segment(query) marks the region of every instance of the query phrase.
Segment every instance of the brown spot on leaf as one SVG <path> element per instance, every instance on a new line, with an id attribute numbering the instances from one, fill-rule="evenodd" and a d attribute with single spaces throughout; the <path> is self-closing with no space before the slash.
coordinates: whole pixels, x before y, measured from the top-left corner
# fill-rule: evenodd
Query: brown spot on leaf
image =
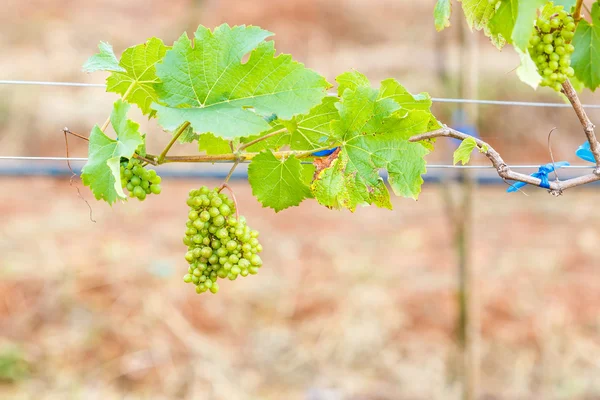
<path id="1" fill-rule="evenodd" d="M 315 158 L 313 162 L 315 168 L 315 172 L 313 176 L 313 180 L 315 180 L 320 172 L 325 169 L 329 167 L 334 160 L 338 157 L 341 147 L 338 147 L 333 153 L 328 156 L 324 157 Z"/>

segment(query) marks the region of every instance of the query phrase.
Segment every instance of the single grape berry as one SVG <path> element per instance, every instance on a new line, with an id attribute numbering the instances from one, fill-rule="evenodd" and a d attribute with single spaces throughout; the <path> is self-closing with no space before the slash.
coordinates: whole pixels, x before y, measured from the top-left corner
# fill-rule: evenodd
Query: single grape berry
<path id="1" fill-rule="evenodd" d="M 219 290 L 218 279 L 236 280 L 238 276 L 254 275 L 262 265 L 262 260 L 258 254 L 262 251 L 262 246 L 258 240 L 259 232 L 248 227 L 244 217 L 235 218 L 236 204 L 224 194 L 204 186 L 199 189 L 190 191 L 187 203 L 190 208 L 183 242 L 189 248 L 184 257 L 189 265 L 187 273 L 183 278 L 184 282 L 195 284 L 197 293 L 211 292 L 216 294 Z"/>
<path id="2" fill-rule="evenodd" d="M 129 159 L 122 158 L 120 167 L 121 173 L 121 183 L 123 188 L 127 189 L 130 197 L 136 197 L 141 201 L 145 199 L 148 194 L 161 194 L 161 177 L 157 175 L 156 171 L 152 170 L 148 170 L 142 167 L 140 159 L 134 158 Z"/>

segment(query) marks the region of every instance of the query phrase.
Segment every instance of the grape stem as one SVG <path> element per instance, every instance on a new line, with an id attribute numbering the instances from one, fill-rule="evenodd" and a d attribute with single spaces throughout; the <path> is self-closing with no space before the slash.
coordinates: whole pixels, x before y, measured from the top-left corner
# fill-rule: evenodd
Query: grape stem
<path id="1" fill-rule="evenodd" d="M 239 147 L 238 151 L 242 151 L 247 148 L 259 142 L 267 139 L 287 131 L 286 127 L 275 131 L 258 138 L 244 144 Z"/>
<path id="2" fill-rule="evenodd" d="M 232 188 L 225 182 L 216 190 L 219 194 L 225 187 L 230 193 L 235 206 L 235 209 L 236 219 L 239 220 L 239 215 L 237 199 L 236 200 L 235 194 Z"/>
<path id="3" fill-rule="evenodd" d="M 170 141 L 162 152 L 159 156 L 157 160 L 157 164 L 161 164 L 165 158 L 168 152 L 177 140 L 181 135 L 188 127 L 190 124 L 190 122 L 186 122 L 180 126 L 173 135 L 173 136 Z"/>
<path id="4" fill-rule="evenodd" d="M 582 19 L 581 11 L 584 1 L 582 0 L 577 0 L 577 1 L 573 15 L 573 19 L 577 22 Z"/>
<path id="5" fill-rule="evenodd" d="M 512 171 L 495 149 L 487 143 L 479 139 L 472 136 L 448 127 L 444 125 L 443 127 L 437 130 L 424 133 L 413 136 L 408 141 L 415 142 L 441 137 L 455 138 L 462 141 L 471 137 L 481 149 L 488 149 L 483 154 L 489 159 L 500 177 L 505 181 L 509 180 L 521 182 L 540 187 L 541 180 L 532 176 Z M 580 176 L 562 181 L 554 181 L 549 183 L 549 193 L 557 196 L 562 194 L 563 190 L 600 180 L 600 174 L 594 173 Z"/>
<path id="6" fill-rule="evenodd" d="M 213 163 L 223 161 L 239 161 L 239 162 L 251 160 L 261 153 L 256 152 L 252 153 L 242 153 L 244 152 L 236 154 L 200 155 L 174 156 L 165 156 L 162 161 L 157 160 L 158 164 L 177 162 L 208 162 Z M 311 157 L 314 152 L 330 149 L 336 145 L 330 145 L 306 151 L 287 151 L 273 152 L 272 154 L 279 159 L 285 158 L 293 156 L 299 159 L 304 158 Z"/>
<path id="7" fill-rule="evenodd" d="M 228 174 L 225 178 L 223 184 L 227 184 L 227 183 L 231 177 L 234 171 L 239 164 L 239 160 L 236 160 L 233 164 Z"/>

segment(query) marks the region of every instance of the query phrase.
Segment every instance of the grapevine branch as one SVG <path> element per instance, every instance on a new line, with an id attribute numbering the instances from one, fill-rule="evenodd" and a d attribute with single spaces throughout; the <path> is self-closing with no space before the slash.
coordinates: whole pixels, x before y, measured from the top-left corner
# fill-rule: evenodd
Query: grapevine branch
<path id="1" fill-rule="evenodd" d="M 549 183 L 550 187 L 549 192 L 555 195 L 560 195 L 563 190 L 600 180 L 600 144 L 597 139 L 594 131 L 595 125 L 591 122 L 584 109 L 576 92 L 571 83 L 567 80 L 563 85 L 562 91 L 568 98 L 583 128 L 596 162 L 596 167 L 593 173 L 561 181 L 558 178 L 555 171 L 556 180 Z M 441 137 L 449 137 L 461 140 L 472 138 L 480 149 L 487 150 L 483 152 L 488 158 L 496 169 L 499 176 L 505 180 L 519 181 L 539 187 L 541 183 L 541 179 L 512 171 L 495 149 L 487 143 L 479 139 L 453 129 L 444 125 L 441 129 L 413 136 L 408 140 L 415 142 Z"/>
<path id="2" fill-rule="evenodd" d="M 512 171 L 499 154 L 494 148 L 484 141 L 454 129 L 444 126 L 443 128 L 433 131 L 413 136 L 408 140 L 415 142 L 441 137 L 455 138 L 462 141 L 468 138 L 472 138 L 480 149 L 488 149 L 484 153 L 495 167 L 498 174 L 502 179 L 522 182 L 539 187 L 542 180 L 528 175 Z M 600 180 L 600 175 L 593 173 L 562 181 L 554 181 L 549 183 L 549 191 L 554 194 L 560 194 L 563 190 Z"/>
<path id="3" fill-rule="evenodd" d="M 597 139 L 594 131 L 595 125 L 591 122 L 584 109 L 576 92 L 569 80 L 562 84 L 563 87 L 562 92 L 566 95 L 570 102 L 584 130 L 584 132 L 590 145 L 590 149 L 596 162 L 596 168 L 594 173 L 600 175 L 600 144 Z"/>
<path id="4" fill-rule="evenodd" d="M 214 154 L 196 155 L 172 156 L 165 156 L 161 161 L 158 156 L 147 154 L 147 157 L 155 160 L 157 164 L 180 162 L 190 162 L 201 163 L 205 162 L 212 163 L 223 161 L 249 161 L 261 153 L 254 152 L 252 153 L 241 152 L 236 153 L 222 154 L 212 155 Z M 311 157 L 313 153 L 324 150 L 330 149 L 332 145 L 327 146 L 305 151 L 281 151 L 272 153 L 276 159 L 281 159 L 293 156 L 299 159 L 304 158 Z"/>

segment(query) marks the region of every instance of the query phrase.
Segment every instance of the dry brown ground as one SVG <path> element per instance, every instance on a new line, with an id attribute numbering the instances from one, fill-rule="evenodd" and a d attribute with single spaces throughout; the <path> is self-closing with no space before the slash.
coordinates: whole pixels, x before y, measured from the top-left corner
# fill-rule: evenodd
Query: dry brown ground
<path id="1" fill-rule="evenodd" d="M 218 296 L 198 296 L 180 280 L 184 268 L 182 236 L 187 190 L 207 182 L 166 180 L 164 195 L 143 202 L 109 207 L 93 202 L 96 225 L 88 220 L 87 209 L 67 180 L 0 178 L 0 341 L 19 345 L 32 368 L 30 379 L 0 387 L 0 398 L 17 399 L 245 399 L 376 400 L 458 398 L 454 339 L 456 274 L 450 232 L 438 188 L 428 185 L 418 202 L 395 199 L 396 211 L 361 209 L 355 215 L 328 211 L 310 203 L 277 215 L 258 206 L 245 182 L 234 183 L 245 214 L 262 235 L 266 264 L 259 275 L 224 285 Z M 332 79 L 340 72 L 354 67 L 376 81 L 392 75 L 414 91 L 427 90 L 437 97 L 447 96 L 437 78 L 431 12 L 433 1 L 401 0 L 298 0 L 116 1 L 6 0 L 0 18 L 0 78 L 101 82 L 103 77 L 82 75 L 79 68 L 101 39 L 112 43 L 117 51 L 154 35 L 172 42 L 183 30 L 194 31 L 196 24 L 257 24 L 276 33 L 276 46 Z M 489 399 L 592 399 L 600 397 L 599 283 L 597 278 L 600 217 L 595 209 L 596 188 L 575 190 L 556 200 L 541 191 L 528 190 L 529 196 L 503 194 L 503 187 L 482 188 L 477 194 L 474 253 L 478 268 L 482 326 L 482 386 Z M 0 155 L 64 155 L 61 127 L 83 132 L 105 119 L 114 96 L 99 89 L 83 89 L 0 86 Z M 481 107 L 481 134 L 500 149 L 508 162 L 547 162 L 546 134 L 554 126 L 561 128 L 554 140 L 554 157 L 574 161 L 573 149 L 584 139 L 570 110 Z M 513 72 L 516 60 L 509 50 L 498 53 L 482 38 L 480 98 L 558 101 L 551 95 L 533 92 L 519 84 Z M 447 31 L 450 71 L 459 69 L 454 31 Z M 165 134 L 146 123 L 152 149 L 165 142 Z M 449 109 L 436 105 L 437 116 L 448 122 Z M 433 160 L 449 160 L 442 143 Z M 85 155 L 84 145 L 72 142 L 72 151 Z"/>
<path id="2" fill-rule="evenodd" d="M 395 200 L 395 210 L 360 209 L 356 214 L 329 211 L 311 202 L 277 215 L 257 204 L 245 182 L 233 182 L 245 215 L 262 236 L 265 265 L 259 275 L 223 284 L 219 295 L 198 295 L 180 280 L 185 268 L 181 238 L 187 210 L 183 200 L 189 188 L 218 182 L 165 180 L 164 194 L 146 201 L 110 207 L 93 203 L 95 223 L 89 221 L 86 206 L 65 179 L 0 179 L 0 255 L 0 330 L 4 339 L 21 345 L 33 369 L 31 379 L 0 388 L 0 397 L 29 398 L 120 398 L 118 394 L 131 393 L 132 398 L 249 399 L 327 399 L 314 393 L 330 389 L 342 399 L 456 399 L 454 325 L 456 319 L 454 255 L 442 199 L 435 187 L 427 188 L 419 201 Z M 597 275 L 600 216 L 594 210 L 595 189 L 573 191 L 570 196 L 549 202 L 546 193 L 530 190 L 530 197 L 505 195 L 499 186 L 478 191 L 473 249 L 480 277 L 478 281 L 482 318 L 483 389 L 495 398 L 580 398 L 585 394 L 599 396 L 600 352 L 598 309 L 600 293 Z"/>

